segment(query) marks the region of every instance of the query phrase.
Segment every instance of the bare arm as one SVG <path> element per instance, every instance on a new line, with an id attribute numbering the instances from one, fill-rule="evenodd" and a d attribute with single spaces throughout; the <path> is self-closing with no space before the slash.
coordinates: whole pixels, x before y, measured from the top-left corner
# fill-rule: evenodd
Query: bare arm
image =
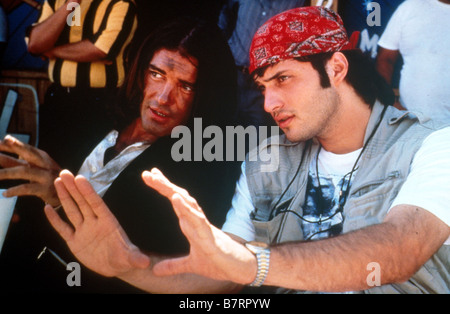
<path id="1" fill-rule="evenodd" d="M 49 58 L 58 58 L 71 61 L 78 62 L 89 62 L 98 61 L 102 60 L 106 58 L 107 54 L 102 51 L 98 48 L 91 42 L 88 40 L 84 40 L 79 42 L 55 47 L 42 54 Z"/>
<path id="2" fill-rule="evenodd" d="M 395 65 L 400 55 L 399 50 L 391 50 L 380 47 L 378 53 L 376 61 L 376 66 L 377 70 L 386 81 L 390 85 L 392 85 L 392 81 L 394 70 Z M 397 98 L 394 105 L 397 109 L 406 110 L 400 103 Z M 394 92 L 398 97 L 398 90 L 394 90 Z"/>
<path id="3" fill-rule="evenodd" d="M 273 248 L 271 258 L 271 266 L 266 283 L 290 288 L 317 291 L 344 291 L 369 289 L 367 278 L 370 272 L 366 267 L 371 263 L 375 262 L 380 265 L 381 275 L 381 284 L 386 284 L 406 281 L 440 248 L 450 234 L 450 228 L 444 223 L 426 210 L 406 205 L 402 205 L 392 209 L 382 224 L 372 226 L 334 238 L 316 242 L 284 244 Z"/>
<path id="4" fill-rule="evenodd" d="M 42 55 L 48 58 L 58 58 L 78 62 L 90 62 L 99 61 L 105 59 L 107 54 L 100 49 L 96 47 L 93 43 L 88 40 L 84 40 L 73 43 L 67 43 L 62 45 L 56 46 L 55 45 L 61 33 L 66 25 L 68 15 L 72 12 L 68 9 L 68 5 L 80 4 L 82 0 L 68 0 L 66 3 L 44 21 L 34 26 L 30 34 L 28 46 L 28 50 L 34 54 Z"/>
<path id="5" fill-rule="evenodd" d="M 378 71 L 388 83 L 388 84 L 392 84 L 392 78 L 394 70 L 394 67 L 399 57 L 400 53 L 398 50 L 391 50 L 380 47 L 378 53 L 376 62 L 376 66 Z"/>
<path id="6" fill-rule="evenodd" d="M 441 247 L 450 234 L 450 227 L 426 210 L 403 204 L 392 209 L 383 223 L 365 228 L 333 238 L 314 242 L 293 242 L 272 247 L 270 266 L 265 284 L 301 290 L 338 292 L 343 291 L 360 290 L 370 288 L 367 282 L 368 272 L 367 265 L 376 261 L 381 267 L 381 284 L 402 282 L 408 279 Z M 177 259 L 163 261 L 154 266 L 154 272 L 159 275 L 172 275 L 186 272 L 199 274 L 203 276 L 223 280 L 228 280 L 242 284 L 249 284 L 256 276 L 256 264 L 254 256 L 241 244 L 235 241 L 230 241 L 224 233 L 209 224 L 198 205 L 187 195 L 181 191 L 170 197 L 182 229 L 191 244 L 191 250 L 189 256 Z M 170 183 L 155 170 L 146 175 L 170 188 Z M 145 181 L 151 186 L 157 189 L 161 194 L 166 195 L 165 188 Z"/>
<path id="7" fill-rule="evenodd" d="M 159 257 L 149 254 L 151 261 L 151 266 L 147 269 L 134 269 L 124 274 L 118 276 L 118 278 L 142 290 L 150 293 L 177 294 L 206 294 L 237 293 L 243 287 L 232 282 L 215 280 L 194 274 L 186 273 L 169 276 L 157 276 L 152 272 L 153 267 L 152 266 L 171 257 Z"/>
<path id="8" fill-rule="evenodd" d="M 33 54 L 40 55 L 49 50 L 54 48 L 55 44 L 64 28 L 67 22 L 67 18 L 71 11 L 67 9 L 68 3 L 81 3 L 81 0 L 68 0 L 64 5 L 59 8 L 56 12 L 44 21 L 34 26 L 31 31 L 29 37 L 28 48 L 29 52 Z"/>

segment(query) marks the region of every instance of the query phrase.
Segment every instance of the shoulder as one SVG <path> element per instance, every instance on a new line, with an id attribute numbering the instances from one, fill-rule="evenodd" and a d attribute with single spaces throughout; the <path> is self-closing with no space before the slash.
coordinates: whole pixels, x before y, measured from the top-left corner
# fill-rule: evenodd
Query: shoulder
<path id="1" fill-rule="evenodd" d="M 398 6 L 397 11 L 405 11 L 409 10 L 413 11 L 420 7 L 425 3 L 429 1 L 427 0 L 405 0 Z"/>
<path id="2" fill-rule="evenodd" d="M 450 159 L 450 126 L 446 126 L 433 132 L 427 136 L 423 142 L 421 147 L 418 151 L 426 154 L 431 154 L 435 151 L 445 151 L 449 152 L 448 159 Z"/>
<path id="3" fill-rule="evenodd" d="M 412 161 L 410 174 L 420 174 L 420 177 L 429 178 L 426 180 L 433 180 L 433 175 L 440 176 L 445 173 L 446 177 L 450 176 L 450 127 L 445 127 L 432 132 L 425 137 L 414 156 Z M 428 176 L 432 173 L 435 173 L 430 177 Z"/>
<path id="4" fill-rule="evenodd" d="M 422 8 L 428 0 L 406 0 L 401 3 L 396 9 L 393 14 L 390 20 L 396 21 L 397 23 L 401 21 L 406 22 L 408 21 L 410 15 L 415 14 L 418 12 L 420 13 L 422 9 L 419 8 Z"/>

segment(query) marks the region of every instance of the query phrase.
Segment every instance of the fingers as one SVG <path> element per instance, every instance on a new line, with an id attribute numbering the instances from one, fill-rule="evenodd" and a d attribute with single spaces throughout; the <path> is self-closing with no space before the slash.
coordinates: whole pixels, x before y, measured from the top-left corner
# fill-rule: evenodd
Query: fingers
<path id="1" fill-rule="evenodd" d="M 3 151 L 19 155 L 24 157 L 30 155 L 33 147 L 27 144 L 23 143 L 17 139 L 9 135 L 6 135 L 4 139 L 0 142 L 0 149 Z"/>
<path id="2" fill-rule="evenodd" d="M 175 194 L 181 195 L 187 202 L 193 206 L 198 206 L 196 200 L 190 196 L 188 192 L 184 189 L 170 182 L 162 173 L 159 169 L 155 168 L 150 171 L 145 171 L 142 173 L 142 177 L 145 183 L 150 187 L 154 189 L 162 195 L 166 197 L 171 200 Z"/>
<path id="3" fill-rule="evenodd" d="M 102 199 L 93 188 L 87 179 L 81 176 L 77 176 L 75 179 L 75 183 L 80 193 L 83 197 L 89 206 L 95 216 L 99 217 L 112 216 L 112 214 L 107 206 Z"/>
<path id="4" fill-rule="evenodd" d="M 33 168 L 21 166 L 3 169 L 0 169 L 0 181 L 5 180 L 24 180 L 29 182 L 12 187 L 6 190 L 3 194 L 5 197 L 22 196 L 31 195 L 36 196 L 49 203 L 55 204 L 56 196 L 55 191 L 53 187 L 53 183 L 55 176 L 52 172 L 37 168 Z"/>
<path id="5" fill-rule="evenodd" d="M 183 224 L 185 219 L 189 224 L 194 230 L 199 230 L 198 228 L 204 227 L 204 223 L 207 222 L 206 217 L 203 212 L 197 204 L 198 203 L 192 203 L 184 197 L 179 194 L 176 194 L 172 197 L 171 202 L 175 212 L 180 220 L 180 224 Z"/>
<path id="6" fill-rule="evenodd" d="M 42 183 L 47 182 L 52 182 L 56 177 L 53 172 L 45 169 L 31 167 L 25 166 L 16 166 L 18 167 L 13 167 L 2 169 L 0 169 L 0 180 L 25 180 Z"/>
<path id="7" fill-rule="evenodd" d="M 52 166 L 56 166 L 54 162 L 50 159 L 47 153 L 32 146 L 21 142 L 15 138 L 9 135 L 6 135 L 3 141 L 0 141 L 0 150 L 11 153 L 19 155 L 23 159 L 30 163 L 42 168 L 48 168 L 51 160 Z"/>
<path id="8" fill-rule="evenodd" d="M 198 233 L 203 228 L 210 225 L 209 224 L 203 211 L 194 198 L 189 195 L 187 191 L 170 182 L 158 169 L 154 168 L 151 172 L 145 171 L 142 175 L 144 182 L 149 186 L 153 188 L 161 194 L 169 199 L 171 202 L 175 212 L 179 219 L 181 229 L 187 238 L 192 237 L 194 241 L 196 237 L 191 234 L 193 232 Z"/>
<path id="9" fill-rule="evenodd" d="M 60 177 L 55 181 L 55 186 L 62 204 L 66 213 L 74 226 L 78 226 L 86 219 L 95 219 L 98 217 L 114 217 L 107 206 L 102 199 L 93 188 L 87 179 L 82 176 L 73 177 L 73 174 L 66 170 L 64 170 L 60 173 Z"/>
<path id="10" fill-rule="evenodd" d="M 27 183 L 29 184 L 24 184 L 13 187 L 6 190 L 3 194 L 5 197 L 24 196 L 37 196 L 42 198 L 43 193 L 42 188 L 39 184 L 31 183 Z"/>
<path id="11" fill-rule="evenodd" d="M 145 183 L 157 191 L 162 195 L 170 199 L 175 193 L 177 193 L 187 197 L 189 195 L 186 190 L 183 189 L 170 182 L 162 173 L 159 169 L 155 168 L 150 171 L 145 171 L 142 173 L 142 177 Z"/>
<path id="12" fill-rule="evenodd" d="M 75 202 L 77 207 L 81 213 L 84 219 L 92 219 L 97 218 L 88 202 L 86 200 L 83 194 L 81 194 L 76 184 L 75 179 L 72 173 L 67 170 L 63 170 L 60 174 L 60 178 L 66 190 L 70 195 L 70 196 Z"/>
<path id="13" fill-rule="evenodd" d="M 29 163 L 24 160 L 19 159 L 0 153 L 0 167 L 7 168 L 9 168 L 19 166 L 27 166 L 28 164 Z"/>
<path id="14" fill-rule="evenodd" d="M 57 194 L 60 200 L 67 217 L 75 228 L 78 229 L 83 222 L 83 217 L 77 205 L 72 198 L 61 179 L 62 178 L 57 178 L 54 183 Z"/>
<path id="15" fill-rule="evenodd" d="M 60 235 L 65 241 L 70 241 L 73 236 L 74 232 L 74 230 L 66 223 L 62 220 L 58 214 L 53 208 L 52 206 L 48 205 L 46 205 L 44 209 L 45 214 L 50 223 L 53 227 Z"/>

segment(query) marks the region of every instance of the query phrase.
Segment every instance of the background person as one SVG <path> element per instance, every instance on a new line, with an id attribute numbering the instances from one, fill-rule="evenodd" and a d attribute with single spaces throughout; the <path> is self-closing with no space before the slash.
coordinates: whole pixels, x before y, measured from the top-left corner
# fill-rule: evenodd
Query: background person
<path id="1" fill-rule="evenodd" d="M 395 65 L 400 56 L 404 59 L 400 75 L 399 92 L 399 104 L 405 109 L 423 113 L 427 117 L 436 120 L 450 121 L 450 94 L 447 83 L 450 79 L 447 63 L 450 56 L 450 37 L 447 31 L 450 26 L 448 18 L 450 11 L 450 1 L 444 0 L 428 0 L 422 1 L 406 1 L 399 6 L 390 20 L 378 43 L 380 48 L 377 58 L 377 68 L 384 78 L 391 84 Z"/>
<path id="2" fill-rule="evenodd" d="M 49 0 L 44 2 L 37 23 L 31 27 L 28 33 L 28 48 L 29 52 L 49 59 L 48 74 L 52 83 L 47 92 L 43 104 L 40 109 L 40 132 L 39 147 L 48 152 L 60 165 L 70 168 L 80 167 L 82 160 L 76 157 L 89 153 L 111 128 L 112 118 L 111 107 L 117 92 L 117 88 L 123 84 L 126 68 L 126 52 L 137 27 L 136 7 L 133 0 L 116 0 L 112 1 L 96 0 L 92 1 L 74 0 Z M 82 154 L 72 153 L 75 146 Z M 67 22 L 73 16 L 73 25 Z"/>
<path id="3" fill-rule="evenodd" d="M 252 39 L 257 29 L 271 17 L 285 10 L 303 6 L 305 2 L 304 0 L 267 0 L 269 1 L 260 0 L 256 1 L 226 0 L 219 15 L 218 23 L 227 38 L 234 57 L 237 70 L 238 92 L 238 105 L 237 118 L 239 123 L 244 126 L 254 125 L 257 126 L 269 125 L 273 124 L 271 118 L 263 109 L 263 105 L 264 99 L 248 72 L 249 62 L 249 51 Z"/>

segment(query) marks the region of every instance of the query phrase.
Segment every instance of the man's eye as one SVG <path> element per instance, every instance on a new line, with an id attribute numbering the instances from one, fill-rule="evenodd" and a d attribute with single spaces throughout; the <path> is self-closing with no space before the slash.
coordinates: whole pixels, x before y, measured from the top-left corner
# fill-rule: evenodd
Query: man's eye
<path id="1" fill-rule="evenodd" d="M 162 78 L 162 75 L 159 73 L 154 71 L 150 71 L 150 75 L 154 78 Z"/>
<path id="2" fill-rule="evenodd" d="M 182 84 L 182 89 L 185 91 L 190 93 L 194 91 L 193 87 L 191 85 L 185 84 L 183 86 Z"/>
<path id="3" fill-rule="evenodd" d="M 278 82 L 283 82 L 285 81 L 290 77 L 286 76 L 281 76 L 279 77 L 278 78 Z"/>
<path id="4" fill-rule="evenodd" d="M 259 91 L 263 93 L 265 90 L 265 86 L 261 85 L 258 85 L 257 87 Z"/>

